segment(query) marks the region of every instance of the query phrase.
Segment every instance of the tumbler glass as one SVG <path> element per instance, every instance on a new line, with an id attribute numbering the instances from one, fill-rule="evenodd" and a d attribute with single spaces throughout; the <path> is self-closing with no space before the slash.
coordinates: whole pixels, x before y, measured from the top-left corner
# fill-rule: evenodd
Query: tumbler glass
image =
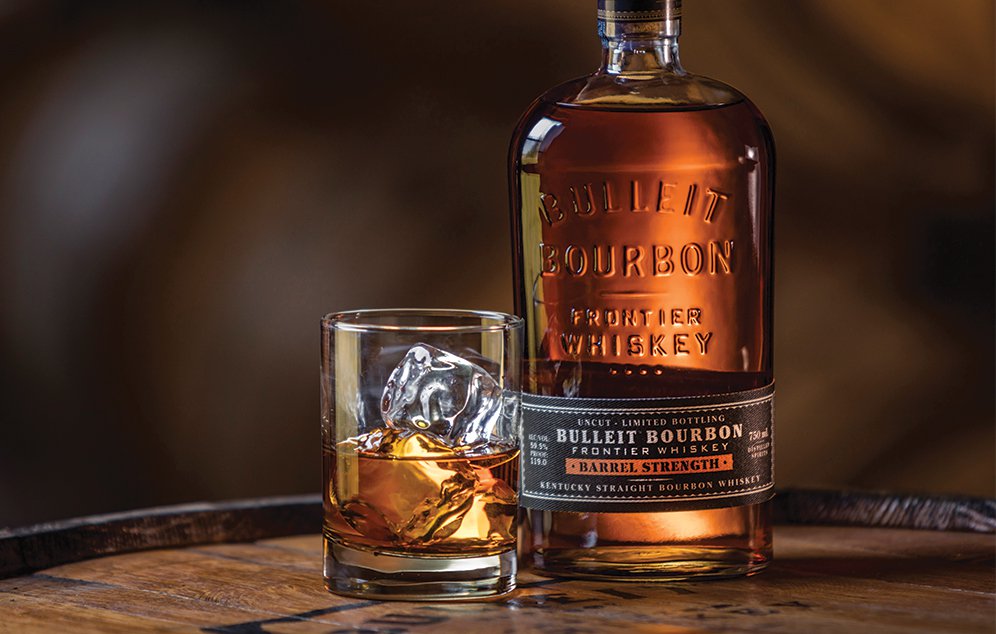
<path id="1" fill-rule="evenodd" d="M 329 314 L 322 321 L 321 399 L 324 489 L 324 578 L 330 592 L 367 598 L 417 600 L 461 599 L 499 595 L 515 589 L 515 548 L 519 451 L 520 374 L 522 319 L 496 312 L 400 309 L 354 311 Z"/>

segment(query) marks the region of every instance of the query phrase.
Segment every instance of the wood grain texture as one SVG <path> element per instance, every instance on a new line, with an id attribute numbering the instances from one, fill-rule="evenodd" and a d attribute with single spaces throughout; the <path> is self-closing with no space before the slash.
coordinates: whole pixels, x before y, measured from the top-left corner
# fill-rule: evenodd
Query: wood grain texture
<path id="1" fill-rule="evenodd" d="M 241 542 L 281 536 L 313 533 L 321 524 L 321 504 L 318 494 L 218 503 L 201 503 L 140 510 L 116 514 L 87 517 L 11 530 L 0 530 L 0 579 L 92 557 L 157 548 L 207 543 Z"/>
<path id="2" fill-rule="evenodd" d="M 995 603 L 994 536 L 976 533 L 779 525 L 775 532 L 776 560 L 766 572 L 748 579 L 668 584 L 635 584 L 546 579 L 526 573 L 520 576 L 520 588 L 508 597 L 492 601 L 443 604 L 385 603 L 338 597 L 323 590 L 321 575 L 321 536 L 315 535 L 279 538 L 244 544 L 214 544 L 112 556 L 51 568 L 35 574 L 0 581 L 0 631 L 36 632 L 128 632 L 143 631 L 228 633 L 382 633 L 386 634 L 540 632 L 552 634 L 737 632 L 992 632 Z"/>
<path id="3" fill-rule="evenodd" d="M 321 503 L 318 494 L 218 503 L 190 504 L 76 519 L 13 530 L 0 530 L 0 579 L 90 558 L 158 548 L 217 543 L 245 542 L 314 532 L 321 524 Z M 953 498 L 838 491 L 784 490 L 775 497 L 775 516 L 780 523 L 904 528 L 954 531 L 996 532 L 996 500 L 973 498 Z"/>
<path id="4" fill-rule="evenodd" d="M 788 490 L 780 490 L 775 501 L 776 522 L 788 523 L 901 528 L 951 531 L 996 532 L 996 500 L 983 498 L 942 496 L 923 496 L 852 491 Z"/>

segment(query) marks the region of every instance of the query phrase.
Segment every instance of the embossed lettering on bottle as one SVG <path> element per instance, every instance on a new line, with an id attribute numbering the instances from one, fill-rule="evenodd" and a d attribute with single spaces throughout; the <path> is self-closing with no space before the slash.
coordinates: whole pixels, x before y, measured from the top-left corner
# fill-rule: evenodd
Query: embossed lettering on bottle
<path id="1" fill-rule="evenodd" d="M 744 268 L 750 277 L 751 228 L 738 221 L 738 198 L 732 193 L 744 191 L 750 174 L 749 163 L 733 156 L 729 164 L 715 166 L 707 177 L 660 173 L 631 175 L 625 179 L 603 175 L 554 172 L 541 172 L 539 203 L 535 210 L 540 222 L 542 239 L 535 247 L 537 290 L 547 311 L 550 354 L 555 359 L 589 360 L 620 364 L 656 364 L 717 370 L 738 369 L 743 365 L 743 347 L 756 350 L 761 344 L 759 331 L 745 337 L 739 325 L 730 319 L 731 303 L 760 302 L 761 297 L 738 295 L 736 277 Z"/>

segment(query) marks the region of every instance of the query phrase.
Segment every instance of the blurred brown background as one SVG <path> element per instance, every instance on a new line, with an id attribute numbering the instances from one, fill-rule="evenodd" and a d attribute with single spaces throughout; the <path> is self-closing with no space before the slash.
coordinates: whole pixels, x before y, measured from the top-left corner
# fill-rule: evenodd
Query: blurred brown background
<path id="1" fill-rule="evenodd" d="M 507 142 L 518 115 L 543 90 L 597 65 L 593 0 L 459 2 L 205 1 L 164 0 L 147 2 L 10 0 L 0 3 L 0 491 L 0 525 L 185 501 L 318 491 L 318 319 L 329 310 L 358 307 L 427 306 L 511 309 L 511 291 L 505 167 Z M 750 95 L 769 117 L 778 143 L 777 268 L 778 484 L 992 495 L 994 486 L 994 6 L 990 0 L 686 0 L 682 56 L 687 69 L 727 81 Z"/>

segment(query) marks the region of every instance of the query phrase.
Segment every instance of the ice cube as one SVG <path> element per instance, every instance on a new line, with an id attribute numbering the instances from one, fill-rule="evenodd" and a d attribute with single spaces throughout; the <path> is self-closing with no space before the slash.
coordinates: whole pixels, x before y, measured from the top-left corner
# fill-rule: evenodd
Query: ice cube
<path id="1" fill-rule="evenodd" d="M 504 465 L 517 457 L 492 459 L 488 456 L 466 457 L 423 432 L 384 427 L 340 442 L 336 452 L 342 460 L 339 485 L 331 494 L 344 522 L 365 538 L 408 549 L 438 548 L 440 544 L 452 543 L 461 547 L 488 547 L 513 540 L 517 500 L 515 491 L 503 478 L 510 477 Z"/>
<path id="2" fill-rule="evenodd" d="M 339 443 L 339 452 L 347 456 L 356 456 L 352 462 L 353 476 L 340 480 L 341 488 L 346 489 L 333 497 L 344 521 L 364 537 L 406 547 L 426 547 L 446 539 L 459 528 L 464 517 L 473 506 L 477 474 L 467 461 L 458 459 L 455 452 L 421 432 L 383 428 Z"/>
<path id="3" fill-rule="evenodd" d="M 458 530 L 451 536 L 468 544 L 491 545 L 498 543 L 508 543 L 513 540 L 514 524 L 517 508 L 517 496 L 514 490 L 502 480 L 495 478 L 490 468 L 474 467 L 476 481 L 474 486 L 473 505 L 465 516 Z"/>
<path id="4" fill-rule="evenodd" d="M 426 545 L 446 539 L 459 529 L 464 518 L 473 506 L 475 499 L 475 473 L 464 463 L 455 462 L 448 465 L 454 472 L 440 484 L 437 495 L 423 499 L 412 512 L 409 520 L 400 530 L 400 535 L 405 542 L 414 545 Z"/>
<path id="5" fill-rule="evenodd" d="M 481 367 L 459 356 L 423 343 L 411 347 L 389 377 L 383 393 L 381 407 L 385 422 L 392 428 L 422 432 L 452 448 L 464 451 L 483 449 L 493 437 L 511 439 L 516 431 L 510 426 L 514 420 L 516 400 L 511 392 L 506 393 L 495 379 Z"/>
<path id="6" fill-rule="evenodd" d="M 371 505 L 358 499 L 349 499 L 337 507 L 344 521 L 350 525 L 361 535 L 367 538 L 391 543 L 396 537 L 396 531 L 382 512 Z"/>
<path id="7" fill-rule="evenodd" d="M 454 456 L 454 450 L 437 439 L 422 432 L 404 429 L 388 428 L 378 428 L 367 433 L 348 439 L 340 444 L 340 450 L 370 454 L 378 454 L 395 458 L 428 458 Z"/>
<path id="8" fill-rule="evenodd" d="M 514 540 L 515 521 L 518 505 L 518 498 L 516 492 L 507 484 L 500 480 L 494 482 L 482 493 L 478 496 L 484 503 L 484 509 L 489 521 L 488 540 L 510 541 Z"/>

